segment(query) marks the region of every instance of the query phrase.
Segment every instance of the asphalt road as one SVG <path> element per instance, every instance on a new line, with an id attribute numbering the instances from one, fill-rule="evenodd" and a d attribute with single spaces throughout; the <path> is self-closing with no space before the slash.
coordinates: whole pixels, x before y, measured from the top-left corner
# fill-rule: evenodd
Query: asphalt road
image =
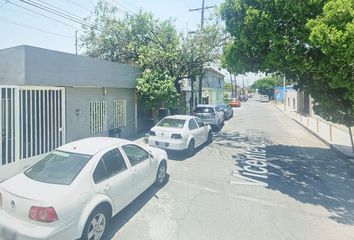
<path id="1" fill-rule="evenodd" d="M 176 153 L 170 154 L 168 164 L 169 180 L 162 189 L 151 187 L 112 220 L 106 239 L 133 240 L 192 240 L 277 239 L 312 239 L 354 239 L 354 166 L 348 163 L 324 144 L 270 104 L 251 101 L 234 110 L 234 118 L 226 122 L 222 130 L 214 135 L 213 143 L 202 148 L 191 158 Z"/>

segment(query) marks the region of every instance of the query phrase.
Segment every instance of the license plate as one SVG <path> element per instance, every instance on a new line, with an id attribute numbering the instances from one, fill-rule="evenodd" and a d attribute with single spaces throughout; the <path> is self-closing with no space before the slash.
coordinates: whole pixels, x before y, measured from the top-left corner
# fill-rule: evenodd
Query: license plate
<path id="1" fill-rule="evenodd" d="M 169 143 L 167 143 L 155 141 L 155 143 L 157 146 L 161 146 L 168 147 L 169 145 Z"/>

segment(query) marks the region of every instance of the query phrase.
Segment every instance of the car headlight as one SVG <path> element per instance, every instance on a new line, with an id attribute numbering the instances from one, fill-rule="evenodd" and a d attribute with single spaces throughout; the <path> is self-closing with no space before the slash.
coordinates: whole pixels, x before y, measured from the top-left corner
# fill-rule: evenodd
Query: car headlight
<path id="1" fill-rule="evenodd" d="M 173 134 L 172 133 L 171 138 L 176 139 L 182 139 L 182 135 L 180 134 Z"/>

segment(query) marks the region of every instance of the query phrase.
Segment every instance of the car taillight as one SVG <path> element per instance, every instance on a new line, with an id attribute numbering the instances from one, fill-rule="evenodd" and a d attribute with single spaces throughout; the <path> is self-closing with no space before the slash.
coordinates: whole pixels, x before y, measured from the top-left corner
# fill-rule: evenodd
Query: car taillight
<path id="1" fill-rule="evenodd" d="M 44 207 L 32 206 L 30 209 L 29 214 L 29 218 L 35 221 L 42 222 L 50 223 L 58 220 L 58 218 L 56 212 L 53 207 Z"/>
<path id="2" fill-rule="evenodd" d="M 149 131 L 149 135 L 152 136 L 156 136 L 156 133 L 153 131 Z"/>
<path id="3" fill-rule="evenodd" d="M 178 139 L 182 139 L 182 138 L 181 134 L 173 134 L 172 133 L 171 138 Z"/>

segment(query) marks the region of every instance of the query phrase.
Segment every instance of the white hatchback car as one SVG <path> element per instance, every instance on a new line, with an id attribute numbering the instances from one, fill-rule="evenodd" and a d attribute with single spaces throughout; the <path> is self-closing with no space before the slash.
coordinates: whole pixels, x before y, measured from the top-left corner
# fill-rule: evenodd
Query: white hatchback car
<path id="1" fill-rule="evenodd" d="M 126 140 L 114 138 L 98 137 L 96 138 L 87 138 L 64 145 L 56 149 L 21 173 L 0 184 L 0 239 L 56 239 L 61 240 L 78 239 L 89 240 L 93 239 L 98 240 L 103 236 L 110 219 L 154 183 L 162 185 L 166 179 L 167 155 L 165 151 L 157 148 L 139 146 L 133 142 Z"/>
<path id="2" fill-rule="evenodd" d="M 210 125 L 206 124 L 199 118 L 194 116 L 182 115 L 174 115 L 166 117 L 161 120 L 153 127 L 149 133 L 148 141 L 149 145 L 165 149 L 172 150 L 180 150 L 187 151 L 188 156 L 192 156 L 194 154 L 195 148 L 201 145 L 206 142 L 212 142 L 212 131 Z"/>

